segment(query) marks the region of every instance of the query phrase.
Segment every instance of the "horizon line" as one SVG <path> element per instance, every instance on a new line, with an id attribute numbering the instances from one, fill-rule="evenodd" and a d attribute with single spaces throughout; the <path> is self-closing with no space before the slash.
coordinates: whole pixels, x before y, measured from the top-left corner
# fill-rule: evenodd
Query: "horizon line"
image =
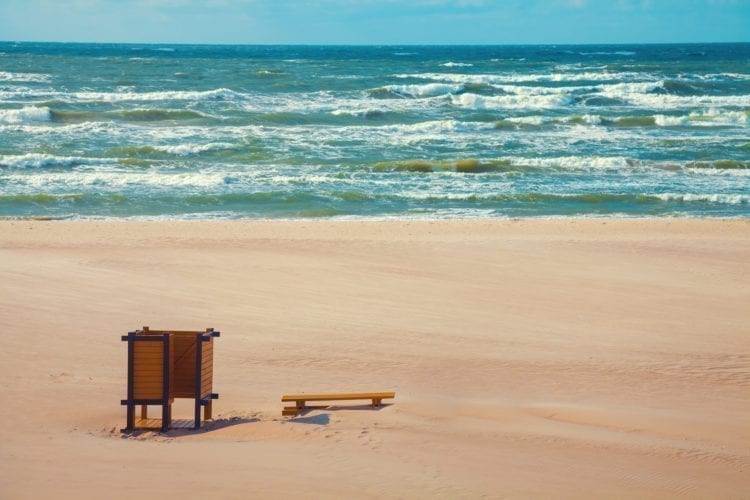
<path id="1" fill-rule="evenodd" d="M 607 42 L 521 43 L 437 43 L 433 42 L 417 43 L 309 43 L 302 42 L 296 43 L 286 42 L 282 43 L 260 42 L 249 43 L 245 42 L 240 43 L 220 42 L 152 42 L 116 41 L 70 41 L 48 40 L 0 40 L 0 43 L 35 44 L 33 43 L 95 45 L 168 45 L 191 46 L 276 46 L 299 47 L 428 47 L 518 47 L 551 46 L 583 46 L 587 45 L 606 46 L 652 46 L 675 45 L 733 45 L 750 44 L 750 40 L 746 41 L 704 41 L 682 42 Z"/>

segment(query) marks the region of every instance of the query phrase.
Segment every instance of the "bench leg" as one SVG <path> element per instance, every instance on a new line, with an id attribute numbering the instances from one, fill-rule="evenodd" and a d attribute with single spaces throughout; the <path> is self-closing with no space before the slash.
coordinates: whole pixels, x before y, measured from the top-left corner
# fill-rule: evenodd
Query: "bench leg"
<path id="1" fill-rule="evenodd" d="M 212 400 L 209 399 L 205 405 L 204 408 L 204 419 L 205 421 L 213 419 L 212 418 Z"/>
<path id="2" fill-rule="evenodd" d="M 148 417 L 147 416 L 147 405 L 141 405 L 141 409 L 140 416 L 141 414 L 141 419 L 145 421 Z"/>
<path id="3" fill-rule="evenodd" d="M 381 405 L 381 401 L 383 400 L 376 398 L 375 397 L 372 401 L 372 407 L 376 407 Z"/>

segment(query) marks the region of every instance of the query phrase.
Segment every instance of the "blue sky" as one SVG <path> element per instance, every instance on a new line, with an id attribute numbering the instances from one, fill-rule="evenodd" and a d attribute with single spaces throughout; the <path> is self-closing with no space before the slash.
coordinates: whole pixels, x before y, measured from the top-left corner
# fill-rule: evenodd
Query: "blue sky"
<path id="1" fill-rule="evenodd" d="M 750 0 L 326 0 L 0 0 L 0 40 L 112 42 L 291 44 L 496 44 L 725 42 L 750 41 Z"/>

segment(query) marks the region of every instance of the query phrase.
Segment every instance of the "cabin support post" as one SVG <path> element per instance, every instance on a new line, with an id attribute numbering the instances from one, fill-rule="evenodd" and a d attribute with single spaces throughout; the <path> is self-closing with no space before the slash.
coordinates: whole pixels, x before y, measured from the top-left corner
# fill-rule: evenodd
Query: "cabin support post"
<path id="1" fill-rule="evenodd" d="M 123 340 L 127 340 L 128 344 L 128 368 L 127 391 L 127 406 L 126 429 L 127 432 L 132 432 L 135 427 L 135 414 L 134 391 L 134 350 L 135 332 L 129 332 L 127 337 L 124 337 Z"/>
<path id="2" fill-rule="evenodd" d="M 194 428 L 199 429 L 201 425 L 201 404 L 202 360 L 202 348 L 203 334 L 201 333 L 196 334 L 195 347 L 196 358 L 195 359 L 195 372 L 194 376 L 195 392 L 194 423 Z"/>
<path id="3" fill-rule="evenodd" d="M 170 389 L 170 341 L 169 334 L 162 335 L 163 345 L 163 376 L 162 399 L 162 424 L 161 431 L 166 432 L 169 428 L 171 424 Z"/>

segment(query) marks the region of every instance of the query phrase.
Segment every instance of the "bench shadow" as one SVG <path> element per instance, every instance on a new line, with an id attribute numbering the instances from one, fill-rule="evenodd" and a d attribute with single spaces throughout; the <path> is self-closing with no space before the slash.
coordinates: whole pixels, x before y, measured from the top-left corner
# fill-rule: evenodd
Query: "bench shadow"
<path id="1" fill-rule="evenodd" d="M 346 411 L 379 411 L 386 407 L 393 405 L 391 404 L 381 404 L 380 406 L 374 407 L 368 404 L 364 404 L 360 405 L 334 405 L 318 407 L 307 407 L 299 411 L 297 415 L 293 417 L 289 420 L 290 422 L 307 424 L 328 425 L 330 421 L 329 413 L 324 413 L 312 416 L 307 416 L 310 412 L 318 410 L 323 410 L 331 412 Z"/>
<path id="2" fill-rule="evenodd" d="M 327 410 L 332 411 L 347 411 L 351 410 L 356 411 L 380 411 L 385 408 L 390 406 L 394 403 L 387 404 L 383 402 L 381 405 L 373 407 L 369 404 L 353 405 L 332 405 L 327 408 Z"/>
<path id="3" fill-rule="evenodd" d="M 302 417 L 296 416 L 291 419 L 290 422 L 296 423 L 316 425 L 328 425 L 330 422 L 330 416 L 326 413 L 321 414 L 307 417 Z M 314 409 L 308 409 L 299 413 L 303 415 L 313 410 Z"/>

